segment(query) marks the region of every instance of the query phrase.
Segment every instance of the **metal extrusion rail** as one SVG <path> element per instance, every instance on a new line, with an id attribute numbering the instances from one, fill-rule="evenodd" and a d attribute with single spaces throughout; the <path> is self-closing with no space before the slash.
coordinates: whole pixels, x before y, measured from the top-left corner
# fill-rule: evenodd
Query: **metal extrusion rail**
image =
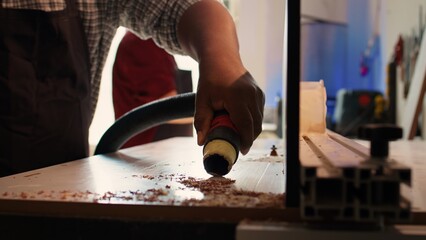
<path id="1" fill-rule="evenodd" d="M 367 148 L 351 140 L 332 132 L 328 132 L 324 134 L 311 134 L 301 135 L 299 140 L 301 172 L 300 176 L 301 184 L 301 217 L 306 220 L 325 220 L 340 221 L 373 222 L 384 220 L 390 222 L 408 222 L 411 217 L 411 203 L 405 194 L 411 185 L 411 168 L 390 159 L 384 161 L 371 158 Z"/>

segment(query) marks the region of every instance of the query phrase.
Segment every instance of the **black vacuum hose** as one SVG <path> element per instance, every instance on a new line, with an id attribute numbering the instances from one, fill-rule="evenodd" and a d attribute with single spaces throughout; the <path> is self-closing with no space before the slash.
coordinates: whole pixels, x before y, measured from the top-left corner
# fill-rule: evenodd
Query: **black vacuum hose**
<path id="1" fill-rule="evenodd" d="M 195 109 L 195 93 L 186 93 L 154 101 L 136 108 L 119 118 L 102 136 L 97 146 L 94 155 L 114 152 L 120 149 L 121 146 L 129 139 L 135 135 L 157 125 L 168 122 L 168 121 L 187 117 L 193 117 Z"/>

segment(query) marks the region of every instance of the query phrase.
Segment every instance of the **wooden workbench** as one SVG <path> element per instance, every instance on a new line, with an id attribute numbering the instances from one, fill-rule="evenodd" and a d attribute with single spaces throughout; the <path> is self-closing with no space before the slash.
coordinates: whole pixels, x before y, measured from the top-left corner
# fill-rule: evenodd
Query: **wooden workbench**
<path id="1" fill-rule="evenodd" d="M 60 226 L 69 226 L 69 219 L 79 219 L 70 225 L 78 224 L 80 231 L 94 222 L 87 223 L 85 219 L 104 219 L 124 221 L 141 221 L 156 222 L 157 224 L 144 226 L 142 232 L 151 231 L 151 236 L 158 234 L 158 227 L 170 229 L 163 232 L 176 235 L 176 225 L 183 222 L 194 223 L 202 222 L 215 223 L 208 233 L 201 231 L 200 236 L 208 235 L 216 238 L 220 228 L 229 236 L 233 236 L 236 224 L 244 219 L 261 220 L 299 221 L 299 209 L 284 208 L 285 172 L 283 141 L 276 139 L 258 139 L 249 154 L 240 158 L 230 173 L 223 178 L 212 178 L 203 170 L 201 149 L 193 138 L 175 138 L 158 142 L 122 150 L 116 153 L 91 157 L 37 170 L 0 178 L 0 218 L 0 225 L 9 224 L 20 225 L 24 222 L 28 226 L 35 225 L 34 229 L 40 228 L 39 222 L 46 223 L 45 218 L 54 219 L 43 225 L 58 227 L 59 222 L 66 222 Z M 413 219 L 420 223 L 425 223 L 426 201 L 426 160 L 426 141 L 400 141 L 391 143 L 390 152 L 391 156 L 413 168 L 412 187 Z M 218 190 L 205 188 L 213 180 L 223 187 Z M 97 223 L 98 229 L 113 228 L 119 223 L 109 224 Z M 270 156 L 272 145 L 277 147 L 278 156 Z M 23 221 L 29 216 L 37 217 L 29 222 Z M 188 236 L 180 232 L 183 240 Z M 164 227 L 168 221 L 173 224 Z M 142 227 L 132 225 L 131 229 Z M 367 142 L 359 142 L 367 146 Z"/>
<path id="2" fill-rule="evenodd" d="M 112 154 L 95 156 L 54 166 L 0 178 L 0 212 L 4 214 L 20 214 L 65 217 L 136 219 L 151 219 L 186 220 L 190 221 L 203 220 L 237 222 L 245 218 L 262 219 L 276 218 L 282 220 L 297 216 L 297 211 L 284 209 L 284 194 L 285 178 L 283 148 L 283 143 L 278 140 L 258 140 L 248 155 L 241 156 L 229 174 L 222 178 L 213 178 L 205 172 L 202 163 L 202 148 L 198 146 L 193 138 L 174 138 L 172 139 L 126 149 Z M 223 187 L 215 192 L 206 188 L 213 181 Z M 277 146 L 278 156 L 269 156 L 273 145 Z"/>

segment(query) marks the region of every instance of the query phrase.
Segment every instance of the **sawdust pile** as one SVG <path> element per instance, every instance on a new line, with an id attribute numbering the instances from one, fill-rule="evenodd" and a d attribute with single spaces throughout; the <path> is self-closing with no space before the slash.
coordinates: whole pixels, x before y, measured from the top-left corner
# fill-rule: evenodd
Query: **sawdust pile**
<path id="1" fill-rule="evenodd" d="M 190 199 L 182 201 L 182 205 L 193 206 L 212 206 L 235 207 L 249 207 L 272 208 L 284 208 L 284 195 L 280 194 L 266 193 L 250 191 L 239 190 L 234 187 L 235 180 L 224 178 L 211 178 L 205 180 L 190 177 L 179 182 L 183 184 L 187 187 L 196 189 L 202 192 L 204 195 L 204 199 Z"/>

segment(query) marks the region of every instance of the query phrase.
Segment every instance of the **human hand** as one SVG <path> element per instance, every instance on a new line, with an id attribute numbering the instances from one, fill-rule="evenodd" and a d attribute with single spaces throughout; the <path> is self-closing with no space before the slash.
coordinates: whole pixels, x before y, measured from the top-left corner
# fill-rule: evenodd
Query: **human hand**
<path id="1" fill-rule="evenodd" d="M 225 109 L 229 114 L 231 120 L 239 132 L 241 143 L 241 154 L 247 154 L 253 142 L 258 136 L 262 130 L 263 113 L 265 101 L 264 93 L 258 86 L 250 73 L 246 72 L 236 80 L 228 84 L 219 84 L 213 79 L 200 79 L 197 92 L 196 101 L 195 117 L 194 124 L 197 131 L 198 144 L 203 145 L 210 127 L 210 124 L 213 118 L 214 111 Z"/>

